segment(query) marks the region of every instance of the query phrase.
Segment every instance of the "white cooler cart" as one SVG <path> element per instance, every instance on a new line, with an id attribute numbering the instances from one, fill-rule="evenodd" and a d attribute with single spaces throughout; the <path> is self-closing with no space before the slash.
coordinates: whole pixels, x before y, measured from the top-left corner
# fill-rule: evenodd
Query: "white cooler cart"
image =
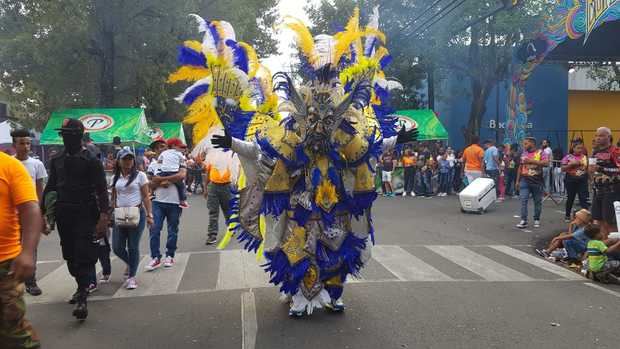
<path id="1" fill-rule="evenodd" d="M 459 193 L 459 197 L 461 205 L 461 211 L 464 213 L 478 213 L 480 214 L 486 212 L 489 206 L 496 201 L 496 188 L 494 180 L 489 178 L 477 178 Z"/>

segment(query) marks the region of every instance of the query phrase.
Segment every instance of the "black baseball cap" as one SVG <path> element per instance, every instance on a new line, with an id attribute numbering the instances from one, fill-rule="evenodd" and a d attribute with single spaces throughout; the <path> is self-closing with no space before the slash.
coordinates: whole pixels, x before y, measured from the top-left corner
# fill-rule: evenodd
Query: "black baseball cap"
<path id="1" fill-rule="evenodd" d="M 62 134 L 64 133 L 69 134 L 83 134 L 85 129 L 83 124 L 80 120 L 76 119 L 67 118 L 65 119 L 64 119 L 61 127 L 56 129 L 55 130 Z"/>

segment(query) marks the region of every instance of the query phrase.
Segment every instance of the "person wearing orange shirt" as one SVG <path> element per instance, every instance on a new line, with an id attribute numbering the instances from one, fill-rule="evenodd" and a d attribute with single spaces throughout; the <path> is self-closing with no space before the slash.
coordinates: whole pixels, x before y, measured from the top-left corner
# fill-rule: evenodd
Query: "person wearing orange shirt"
<path id="1" fill-rule="evenodd" d="M 0 347 L 5 348 L 40 348 L 39 340 L 31 324 L 25 318 L 24 287 L 24 281 L 33 276 L 35 265 L 34 255 L 43 229 L 43 222 L 38 203 L 38 199 L 34 184 L 28 172 L 20 161 L 0 151 L 0 223 L 0 279 Z"/>
<path id="2" fill-rule="evenodd" d="M 230 188 L 232 173 L 233 156 L 232 152 L 224 152 L 220 150 L 213 150 L 207 155 L 203 165 L 204 175 L 203 173 L 204 196 L 207 201 L 207 207 L 209 211 L 209 224 L 208 224 L 206 245 L 211 245 L 216 243 L 219 230 L 218 224 L 220 207 L 227 222 L 230 216 L 230 201 L 231 197 Z"/>
<path id="3" fill-rule="evenodd" d="M 408 148 L 402 158 L 402 163 L 404 170 L 404 190 L 402 195 L 406 197 L 408 193 L 413 197 L 415 197 L 414 187 L 416 172 L 417 158 L 417 154 L 414 153 L 411 148 Z"/>
<path id="4" fill-rule="evenodd" d="M 482 177 L 483 173 L 483 166 L 484 150 L 479 146 L 480 138 L 477 136 L 473 136 L 470 146 L 465 149 L 463 153 L 463 160 L 464 164 L 463 169 L 463 173 L 466 177 L 469 185 L 476 179 Z"/>

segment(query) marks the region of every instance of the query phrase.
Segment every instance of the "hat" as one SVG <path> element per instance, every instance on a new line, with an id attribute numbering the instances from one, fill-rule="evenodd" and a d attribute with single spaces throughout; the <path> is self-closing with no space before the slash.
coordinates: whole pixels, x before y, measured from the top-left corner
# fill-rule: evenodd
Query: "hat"
<path id="1" fill-rule="evenodd" d="M 65 119 L 64 119 L 61 127 L 54 130 L 61 132 L 59 133 L 63 134 L 64 133 L 83 134 L 85 129 L 83 124 L 80 120 L 76 119 L 67 118 Z"/>
<path id="2" fill-rule="evenodd" d="M 181 139 L 177 138 L 170 138 L 167 142 L 168 147 L 180 147 L 182 148 L 187 147 Z"/>
<path id="3" fill-rule="evenodd" d="M 122 159 L 130 155 L 135 158 L 135 154 L 133 152 L 130 148 L 122 148 L 117 155 L 117 159 Z"/>
<path id="4" fill-rule="evenodd" d="M 584 223 L 589 223 L 591 219 L 591 212 L 585 209 L 582 209 L 575 213 L 575 218 L 580 220 Z"/>
<path id="5" fill-rule="evenodd" d="M 154 149 L 154 147 L 158 144 L 166 144 L 166 140 L 163 138 L 159 137 L 155 139 L 149 146 L 150 149 Z"/>

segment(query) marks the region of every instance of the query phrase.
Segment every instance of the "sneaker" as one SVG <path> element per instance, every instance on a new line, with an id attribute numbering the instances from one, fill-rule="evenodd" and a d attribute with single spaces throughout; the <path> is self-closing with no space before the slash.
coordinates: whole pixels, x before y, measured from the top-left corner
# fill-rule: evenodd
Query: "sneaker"
<path id="1" fill-rule="evenodd" d="M 136 289 L 138 286 L 137 282 L 135 277 L 131 277 L 127 279 L 126 285 L 126 289 L 131 290 Z"/>
<path id="2" fill-rule="evenodd" d="M 36 281 L 31 282 L 33 283 L 27 283 L 26 286 L 26 292 L 31 295 L 34 296 L 38 296 L 42 294 L 42 291 L 37 284 Z"/>
<path id="3" fill-rule="evenodd" d="M 407 192 L 403 192 L 402 195 L 404 197 L 408 196 L 407 195 Z"/>
<path id="4" fill-rule="evenodd" d="M 541 224 L 539 220 L 535 220 L 534 223 L 533 227 L 536 228 L 540 228 L 541 226 Z"/>
<path id="5" fill-rule="evenodd" d="M 111 281 L 111 277 L 112 276 L 108 275 L 103 274 L 99 281 L 99 283 L 108 283 Z"/>
<path id="6" fill-rule="evenodd" d="M 184 209 L 186 209 L 190 207 L 190 205 L 185 201 L 184 201 L 180 203 L 179 206 L 180 207 Z"/>
<path id="7" fill-rule="evenodd" d="M 528 227 L 528 225 L 527 221 L 523 220 L 521 220 L 519 224 L 516 225 L 516 227 L 520 229 L 524 229 Z"/>
<path id="8" fill-rule="evenodd" d="M 571 222 L 571 218 L 570 216 L 566 216 L 564 219 L 565 223 L 569 223 Z"/>
<path id="9" fill-rule="evenodd" d="M 208 245 L 212 245 L 216 243 L 217 241 L 217 237 L 215 236 L 209 236 L 207 239 L 205 244 Z"/>
<path id="10" fill-rule="evenodd" d="M 549 256 L 549 253 L 544 249 L 537 249 L 535 250 L 541 257 L 546 258 L 550 257 Z"/>
<path id="11" fill-rule="evenodd" d="M 93 293 L 98 290 L 98 287 L 96 283 L 91 283 L 88 287 L 87 291 L 88 291 L 89 295 L 91 293 Z"/>
<path id="12" fill-rule="evenodd" d="M 327 309 L 331 311 L 336 313 L 340 313 L 344 311 L 345 309 L 345 305 L 342 299 L 337 299 L 339 300 L 333 300 L 329 303 L 325 305 Z"/>
<path id="13" fill-rule="evenodd" d="M 155 258 L 153 258 L 149 264 L 145 267 L 146 271 L 152 271 L 160 267 L 161 265 L 161 258 L 157 257 Z"/>
<path id="14" fill-rule="evenodd" d="M 87 300 L 87 294 L 78 294 L 76 307 L 75 308 L 72 313 L 74 317 L 79 320 L 84 320 L 86 319 L 88 315 Z"/>
<path id="15" fill-rule="evenodd" d="M 166 268 L 170 268 L 174 266 L 174 258 L 169 256 L 167 256 L 164 260 L 164 267 Z"/>
<path id="16" fill-rule="evenodd" d="M 411 196 L 414 197 L 416 196 L 415 192 L 411 192 Z"/>

